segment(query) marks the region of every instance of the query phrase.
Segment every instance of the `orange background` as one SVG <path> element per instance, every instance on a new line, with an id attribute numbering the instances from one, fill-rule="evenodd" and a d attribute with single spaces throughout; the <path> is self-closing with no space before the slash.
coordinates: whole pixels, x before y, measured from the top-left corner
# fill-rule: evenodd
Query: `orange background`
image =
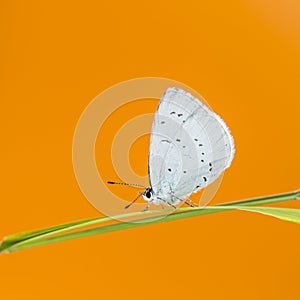
<path id="1" fill-rule="evenodd" d="M 288 191 L 299 188 L 299 173 L 300 45 L 300 3 L 295 0 L 266 1 L 252 0 L 236 1 L 113 1 L 105 2 L 88 0 L 81 3 L 72 1 L 5 1 L 1 2 L 1 89 L 1 187 L 0 236 L 99 215 L 80 192 L 73 173 L 71 153 L 73 133 L 79 117 L 86 106 L 100 92 L 118 82 L 136 77 L 151 76 L 166 77 L 183 82 L 198 91 L 229 125 L 235 138 L 237 152 L 232 166 L 226 173 L 214 203 Z M 300 226 L 247 212 L 229 212 L 180 221 L 149 226 L 51 245 L 0 256 L 0 273 L 1 295 L 2 299 L 95 299 L 107 297 L 111 299 L 163 299 L 167 298 L 204 299 L 299 299 L 300 237 Z M 147 150 L 146 139 L 137 142 L 132 151 Z M 124 197 L 130 199 L 132 191 L 123 188 Z M 295 207 L 295 200 L 280 205 Z M 141 112 L 137 106 L 136 115 Z"/>

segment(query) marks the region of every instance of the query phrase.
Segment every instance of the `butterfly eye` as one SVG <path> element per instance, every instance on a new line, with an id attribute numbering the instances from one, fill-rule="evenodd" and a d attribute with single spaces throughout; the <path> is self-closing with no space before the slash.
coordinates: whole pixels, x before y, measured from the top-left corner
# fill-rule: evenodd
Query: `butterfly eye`
<path id="1" fill-rule="evenodd" d="M 151 192 L 148 190 L 146 193 L 146 197 L 150 199 L 151 197 Z"/>

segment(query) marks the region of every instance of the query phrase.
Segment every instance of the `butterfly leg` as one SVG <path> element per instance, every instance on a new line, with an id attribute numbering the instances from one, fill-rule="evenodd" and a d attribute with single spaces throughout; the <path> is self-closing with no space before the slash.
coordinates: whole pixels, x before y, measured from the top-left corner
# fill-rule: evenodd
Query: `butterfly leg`
<path id="1" fill-rule="evenodd" d="M 173 207 L 174 209 L 178 208 L 176 206 L 169 202 L 163 199 L 158 197 L 159 200 L 161 200 L 161 203 L 163 210 L 164 208 L 163 202 L 168 205 Z"/>
<path id="2" fill-rule="evenodd" d="M 188 200 L 190 204 L 188 205 L 195 207 L 199 207 L 199 204 L 197 204 L 194 202 L 188 197 L 187 196 L 187 200 Z M 188 204 L 187 201 L 186 203 Z"/>
<path id="3" fill-rule="evenodd" d="M 188 201 L 185 200 L 177 197 L 175 195 L 174 197 L 182 202 L 183 202 L 189 206 L 192 207 L 193 207 L 197 206 L 195 207 L 200 206 L 195 203 L 189 198 L 187 198 Z"/>
<path id="4" fill-rule="evenodd" d="M 166 203 L 171 206 L 175 209 L 177 209 L 177 208 L 173 203 L 175 198 L 177 198 L 173 195 L 173 191 L 172 194 L 172 203 L 168 202 Z"/>
<path id="5" fill-rule="evenodd" d="M 180 198 L 173 195 L 175 198 L 181 202 L 182 202 L 188 205 L 193 207 L 193 205 L 189 203 L 185 200 Z"/>
<path id="6" fill-rule="evenodd" d="M 142 195 L 142 193 L 139 193 L 139 196 L 134 199 L 129 205 L 125 206 L 125 209 L 127 209 L 139 199 Z"/>
<path id="7" fill-rule="evenodd" d="M 147 211 L 152 203 L 152 201 L 148 201 L 147 206 L 141 211 Z"/>
<path id="8" fill-rule="evenodd" d="M 186 204 L 191 207 L 194 207 L 194 205 L 186 201 L 185 200 L 185 204 Z"/>
<path id="9" fill-rule="evenodd" d="M 177 207 L 171 203 L 169 202 L 165 202 L 170 206 L 171 206 L 175 209 L 177 209 Z"/>

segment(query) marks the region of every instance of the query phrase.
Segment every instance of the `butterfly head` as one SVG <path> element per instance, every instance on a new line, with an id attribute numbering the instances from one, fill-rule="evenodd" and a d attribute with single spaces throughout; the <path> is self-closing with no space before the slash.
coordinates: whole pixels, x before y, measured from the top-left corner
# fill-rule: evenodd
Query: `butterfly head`
<path id="1" fill-rule="evenodd" d="M 153 201 L 154 197 L 153 191 L 151 187 L 147 187 L 149 188 L 146 188 L 142 194 L 143 199 L 146 201 Z"/>
<path id="2" fill-rule="evenodd" d="M 147 187 L 149 188 L 146 188 L 142 194 L 141 193 L 142 198 L 150 204 L 151 203 L 155 203 L 153 204 L 157 205 L 161 203 L 161 199 L 155 195 L 155 194 L 152 188 L 151 187 Z"/>

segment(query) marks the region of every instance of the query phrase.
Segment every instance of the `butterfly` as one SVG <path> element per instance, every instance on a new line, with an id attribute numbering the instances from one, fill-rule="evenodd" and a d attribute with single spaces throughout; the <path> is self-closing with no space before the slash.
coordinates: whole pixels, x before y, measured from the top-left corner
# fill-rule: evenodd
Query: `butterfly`
<path id="1" fill-rule="evenodd" d="M 125 208 L 129 207 L 141 196 L 147 203 L 146 211 L 152 203 L 158 205 L 160 204 L 175 207 L 181 202 L 185 202 L 192 206 L 196 205 L 188 198 L 191 194 L 196 192 L 210 184 L 214 181 L 230 166 L 234 156 L 235 150 L 234 141 L 229 129 L 221 117 L 214 112 L 198 99 L 189 93 L 179 88 L 171 87 L 165 91 L 159 103 L 153 120 L 150 138 L 150 143 L 148 159 L 148 171 L 150 187 L 146 187 L 144 191 Z M 117 184 L 117 182 L 108 181 L 109 184 Z M 132 184 L 121 183 L 121 184 L 132 185 Z"/>

